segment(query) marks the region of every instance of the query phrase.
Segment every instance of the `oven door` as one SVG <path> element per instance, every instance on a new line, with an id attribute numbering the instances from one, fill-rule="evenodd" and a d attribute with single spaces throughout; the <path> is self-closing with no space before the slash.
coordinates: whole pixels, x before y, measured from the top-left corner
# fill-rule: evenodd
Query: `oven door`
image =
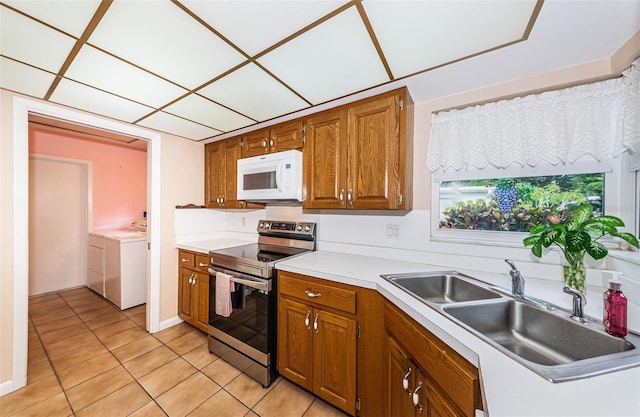
<path id="1" fill-rule="evenodd" d="M 270 358 L 275 345 L 275 292 L 272 288 L 272 280 L 251 276 L 234 271 L 211 266 L 209 270 L 210 277 L 209 296 L 209 320 L 208 333 L 213 337 L 265 366 L 270 364 Z M 232 312 L 229 317 L 224 317 L 215 313 L 216 272 L 222 272 L 232 276 L 231 281 L 234 286 L 234 290 L 231 294 Z"/>

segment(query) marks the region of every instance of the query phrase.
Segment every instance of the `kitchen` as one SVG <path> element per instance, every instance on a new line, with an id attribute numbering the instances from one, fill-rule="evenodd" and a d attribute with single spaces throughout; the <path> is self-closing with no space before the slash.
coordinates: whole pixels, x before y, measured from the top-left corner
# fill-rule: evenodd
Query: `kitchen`
<path id="1" fill-rule="evenodd" d="M 388 258 L 460 268 L 465 265 L 471 269 L 494 275 L 507 286 L 508 275 L 502 259 L 507 256 L 518 261 L 527 277 L 544 278 L 546 274 L 557 273 L 557 261 L 538 264 L 530 260 L 526 249 L 514 247 L 500 249 L 500 256 L 494 255 L 494 248 L 451 243 L 429 242 L 430 226 L 429 173 L 424 163 L 427 156 L 427 141 L 422 138 L 429 138 L 431 112 L 528 92 L 560 86 L 567 83 L 576 84 L 624 70 L 637 56 L 637 35 L 613 56 L 591 62 L 584 61 L 571 68 L 558 69 L 547 73 L 441 99 L 415 103 L 413 163 L 413 210 L 403 216 L 327 213 L 313 214 L 303 213 L 299 207 L 267 207 L 264 212 L 250 211 L 244 214 L 235 211 L 219 212 L 215 210 L 206 213 L 223 221 L 214 223 L 211 230 L 221 236 L 253 235 L 258 220 L 264 218 L 306 220 L 317 222 L 320 238 L 318 247 L 322 250 Z M 148 207 L 158 222 L 155 239 L 151 235 L 151 248 L 157 250 L 157 270 L 151 275 L 159 277 L 162 290 L 157 293 L 159 305 L 156 315 L 158 329 L 176 322 L 177 274 L 175 239 L 179 231 L 176 225 L 179 215 L 173 208 L 188 202 L 203 203 L 204 178 L 204 159 L 202 145 L 163 134 L 157 148 L 162 164 L 157 173 L 163 180 L 155 185 L 162 197 L 155 209 Z M 12 289 L 14 284 L 4 282 L 15 275 L 4 271 L 14 263 L 4 259 L 13 259 L 7 252 L 16 244 L 20 247 L 18 234 L 7 236 L 3 234 L 3 289 Z M 9 158 L 14 150 L 10 141 L 2 140 L 3 169 L 9 170 L 15 162 L 12 158 L 5 164 L 5 158 Z M 10 218 L 12 200 L 3 200 L 3 230 L 14 230 Z M 3 137 L 12 137 L 11 129 L 14 124 L 9 115 L 3 112 Z M 13 177 L 11 172 L 3 171 L 3 196 L 14 193 L 8 183 Z M 398 225 L 399 239 L 386 239 L 386 225 Z M 3 90 L 3 108 L 12 109 L 13 95 Z M 596 303 L 588 303 L 587 312 L 596 317 L 599 313 Z M 14 305 L 3 290 L 3 309 Z M 3 357 L 3 369 L 11 369 L 11 358 Z M 468 255 L 464 265 L 460 265 L 460 251 Z M 584 391 L 594 393 L 596 388 L 587 387 Z M 567 302 L 563 295 L 559 293 L 559 302 Z M 154 152 L 154 139 L 151 140 L 151 152 Z M 12 333 L 3 327 L 3 335 Z M 359 96 L 364 97 L 375 94 L 370 92 Z M 153 217 L 151 217 L 151 234 L 153 234 Z M 536 388 L 542 381 L 533 383 Z M 581 388 L 586 382 L 575 385 Z M 14 265 L 20 270 L 19 262 Z M 634 268 L 634 262 L 627 268 Z"/>

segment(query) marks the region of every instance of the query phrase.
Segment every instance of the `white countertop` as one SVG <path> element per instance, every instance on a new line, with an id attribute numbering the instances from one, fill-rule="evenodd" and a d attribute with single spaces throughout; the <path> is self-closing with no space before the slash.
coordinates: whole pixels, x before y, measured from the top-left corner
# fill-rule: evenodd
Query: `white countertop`
<path id="1" fill-rule="evenodd" d="M 253 241 L 231 238 L 219 238 L 215 239 L 211 239 L 176 243 L 176 247 L 182 249 L 200 253 L 207 254 L 212 250 L 222 249 L 225 248 L 245 245 L 255 243 L 255 241 Z"/>
<path id="2" fill-rule="evenodd" d="M 132 241 L 147 240 L 147 231 L 142 231 L 130 229 L 114 229 L 112 230 L 100 230 L 91 232 L 90 235 L 98 236 L 106 238 L 109 238 L 121 241 Z"/>
<path id="3" fill-rule="evenodd" d="M 380 277 L 384 274 L 440 270 L 444 269 L 425 264 L 405 262 L 325 251 L 317 251 L 277 263 L 277 269 L 293 272 L 377 290 L 387 298 L 461 354 L 480 369 L 480 376 L 486 412 L 492 417 L 501 416 L 509 417 L 526 416 L 640 416 L 640 367 L 580 380 L 558 383 L 552 383 L 531 371 L 441 314 Z M 483 276 L 469 271 L 459 270 L 469 275 L 496 285 L 506 286 L 510 281 L 500 278 Z"/>

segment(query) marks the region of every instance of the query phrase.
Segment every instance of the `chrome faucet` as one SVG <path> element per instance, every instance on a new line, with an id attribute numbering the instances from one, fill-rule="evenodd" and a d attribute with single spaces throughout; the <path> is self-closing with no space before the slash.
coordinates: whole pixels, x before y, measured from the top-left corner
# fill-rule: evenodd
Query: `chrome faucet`
<path id="1" fill-rule="evenodd" d="M 505 261 L 511 268 L 509 272 L 512 279 L 512 294 L 519 297 L 523 298 L 524 296 L 525 280 L 520 272 L 512 261 L 506 258 Z"/>
<path id="2" fill-rule="evenodd" d="M 571 318 L 577 321 L 585 323 L 587 321 L 584 317 L 584 306 L 587 302 L 585 294 L 579 291 L 572 289 L 568 287 L 564 287 L 563 291 L 573 297 L 573 306 Z"/>

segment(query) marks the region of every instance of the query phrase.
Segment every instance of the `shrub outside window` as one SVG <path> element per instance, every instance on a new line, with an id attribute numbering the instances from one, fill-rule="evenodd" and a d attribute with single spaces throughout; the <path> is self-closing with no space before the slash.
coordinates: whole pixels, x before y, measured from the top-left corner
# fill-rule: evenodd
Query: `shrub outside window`
<path id="1" fill-rule="evenodd" d="M 530 177 L 498 178 L 451 181 L 439 181 L 439 230 L 449 229 L 493 231 L 527 232 L 536 225 L 562 222 L 570 219 L 576 207 L 583 203 L 588 202 L 594 206 L 596 216 L 603 214 L 604 200 L 604 173 L 591 173 L 587 174 L 576 174 Z"/>

